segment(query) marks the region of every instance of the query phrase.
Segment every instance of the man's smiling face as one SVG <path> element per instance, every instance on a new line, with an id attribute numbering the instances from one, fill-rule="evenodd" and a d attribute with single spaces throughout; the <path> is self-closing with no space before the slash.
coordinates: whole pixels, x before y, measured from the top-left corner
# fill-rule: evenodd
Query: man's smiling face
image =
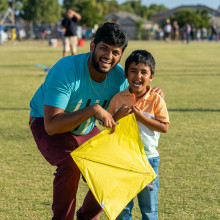
<path id="1" fill-rule="evenodd" d="M 111 71 L 111 69 L 115 67 L 118 62 L 119 64 L 122 54 L 122 47 L 113 46 L 108 44 L 101 41 L 95 46 L 94 44 L 93 47 L 91 50 L 92 54 L 92 64 L 94 68 L 97 72 L 103 73 L 105 74 Z"/>

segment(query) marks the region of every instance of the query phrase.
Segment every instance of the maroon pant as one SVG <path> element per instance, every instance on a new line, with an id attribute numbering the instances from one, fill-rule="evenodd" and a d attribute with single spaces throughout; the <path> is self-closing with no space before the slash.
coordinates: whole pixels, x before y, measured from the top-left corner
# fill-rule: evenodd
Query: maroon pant
<path id="1" fill-rule="evenodd" d="M 55 220 L 73 220 L 75 211 L 76 201 L 76 195 L 79 181 L 80 177 L 80 172 L 77 166 L 70 155 L 72 151 L 89 139 L 100 132 L 96 126 L 89 134 L 80 136 L 76 136 L 68 132 L 62 134 L 58 134 L 50 136 L 46 133 L 44 126 L 44 118 L 36 118 L 31 125 L 31 130 L 39 150 L 46 160 L 52 165 L 57 167 L 53 184 L 53 203 L 52 208 L 54 215 L 52 219 Z M 95 199 L 90 191 L 89 191 L 84 201 L 83 205 L 77 213 L 78 220 L 96 220 L 101 208 Z"/>

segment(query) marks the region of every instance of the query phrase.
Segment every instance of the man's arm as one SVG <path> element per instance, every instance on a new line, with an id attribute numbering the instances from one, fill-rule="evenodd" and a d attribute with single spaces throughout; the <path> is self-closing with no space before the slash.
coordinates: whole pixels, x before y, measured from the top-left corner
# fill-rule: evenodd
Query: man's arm
<path id="1" fill-rule="evenodd" d="M 153 87 L 155 88 L 152 88 L 150 92 L 151 92 L 151 94 L 155 93 L 155 92 L 159 94 L 163 99 L 165 98 L 165 94 L 164 94 L 163 90 L 157 87 Z"/>
<path id="2" fill-rule="evenodd" d="M 58 134 L 67 132 L 77 127 L 84 122 L 93 116 L 102 121 L 104 127 L 108 127 L 112 128 L 112 132 L 114 132 L 116 127 L 116 124 L 114 120 L 110 114 L 104 109 L 99 105 L 96 104 L 74 112 L 70 113 L 65 113 L 63 109 L 47 105 L 44 105 L 44 123 L 46 132 L 50 135 Z"/>
<path id="3" fill-rule="evenodd" d="M 71 9 L 72 15 L 76 17 L 78 21 L 81 20 L 81 15 L 78 13 L 72 10 Z"/>

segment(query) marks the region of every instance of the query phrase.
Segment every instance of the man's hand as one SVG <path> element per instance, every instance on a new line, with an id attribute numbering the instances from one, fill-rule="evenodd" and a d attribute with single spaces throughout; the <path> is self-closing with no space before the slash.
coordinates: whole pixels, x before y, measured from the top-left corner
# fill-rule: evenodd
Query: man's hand
<path id="1" fill-rule="evenodd" d="M 117 121 L 122 118 L 126 116 L 131 113 L 132 109 L 124 104 L 123 104 L 121 108 L 119 109 L 118 110 L 114 115 L 113 117 L 115 121 Z"/>
<path id="2" fill-rule="evenodd" d="M 155 92 L 159 94 L 164 100 L 165 96 L 165 95 L 163 91 L 161 91 L 163 90 L 157 87 L 155 87 L 151 90 L 151 94 L 153 94 Z"/>
<path id="3" fill-rule="evenodd" d="M 94 110 L 95 108 L 96 114 L 95 113 L 94 117 L 102 121 L 103 122 L 103 126 L 105 127 L 112 128 L 112 134 L 116 129 L 116 124 L 111 114 L 104 109 L 99 105 L 94 105 Z"/>

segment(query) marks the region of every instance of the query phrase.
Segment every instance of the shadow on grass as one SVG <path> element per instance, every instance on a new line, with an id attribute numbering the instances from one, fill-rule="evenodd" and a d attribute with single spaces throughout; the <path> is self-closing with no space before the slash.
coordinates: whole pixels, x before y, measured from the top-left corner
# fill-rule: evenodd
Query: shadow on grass
<path id="1" fill-rule="evenodd" d="M 24 111 L 28 110 L 29 112 L 30 108 L 0 108 L 0 111 L 23 111 L 26 110 Z"/>
<path id="2" fill-rule="evenodd" d="M 199 108 L 195 109 L 168 109 L 169 112 L 220 112 L 220 109 L 206 109 Z"/>
<path id="3" fill-rule="evenodd" d="M 13 64 L 9 65 L 0 65 L 0 68 L 19 68 L 17 67 L 21 68 L 19 67 L 23 68 L 22 67 L 26 68 L 29 67 L 33 67 L 33 65 L 16 65 Z"/>
<path id="4" fill-rule="evenodd" d="M 220 112 L 220 109 L 206 109 L 199 108 L 195 109 L 168 109 L 169 112 Z M 30 108 L 0 108 L 0 111 L 21 111 L 26 110 L 24 111 L 28 110 L 29 112 Z"/>
<path id="5" fill-rule="evenodd" d="M 186 76 L 199 77 L 204 76 L 209 77 L 220 76 L 220 74 L 218 73 L 212 73 L 207 75 L 207 73 L 188 73 L 190 72 L 186 73 L 180 73 L 177 71 L 165 71 L 167 72 L 158 71 L 158 73 L 165 73 L 167 77 L 168 76 L 177 76 L 182 77 Z M 171 72 L 175 72 L 176 73 L 171 73 Z"/>

